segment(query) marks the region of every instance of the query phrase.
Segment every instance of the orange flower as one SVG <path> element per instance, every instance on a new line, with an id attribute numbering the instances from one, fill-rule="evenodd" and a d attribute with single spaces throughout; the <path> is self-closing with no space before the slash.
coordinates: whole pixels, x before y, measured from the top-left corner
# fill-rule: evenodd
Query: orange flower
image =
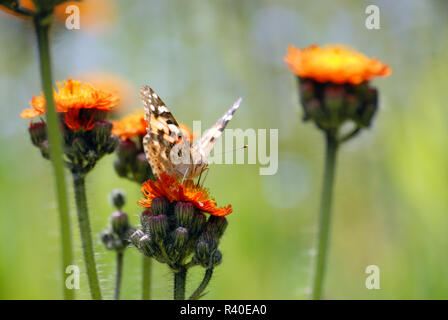
<path id="1" fill-rule="evenodd" d="M 99 90 L 89 84 L 69 79 L 61 83 L 57 83 L 58 91 L 54 90 L 54 98 L 56 111 L 64 114 L 64 123 L 72 130 L 78 130 L 82 128 L 88 130 L 93 129 L 95 117 L 101 113 L 109 111 L 118 104 L 119 98 L 114 94 Z M 32 107 L 21 112 L 21 118 L 32 118 L 40 116 L 46 112 L 46 103 L 43 94 L 40 96 L 34 96 L 30 104 Z"/>
<path id="2" fill-rule="evenodd" d="M 285 61 L 289 66 L 290 70 L 302 78 L 308 78 L 320 82 L 332 82 L 338 84 L 350 83 L 356 85 L 368 81 L 377 76 L 387 76 L 391 74 L 390 67 L 373 58 L 369 58 L 358 52 L 350 48 L 339 45 L 321 47 L 313 45 L 304 49 L 298 49 L 292 46 L 288 46 L 288 53 L 285 57 Z"/>
<path id="3" fill-rule="evenodd" d="M 159 197 L 165 197 L 171 202 L 190 202 L 199 210 L 215 216 L 225 216 L 231 213 L 232 209 L 231 204 L 226 207 L 218 208 L 214 198 L 210 198 L 208 189 L 195 185 L 193 180 L 187 180 L 182 183 L 180 183 L 176 180 L 175 175 L 170 176 L 164 172 L 161 177 L 157 177 L 157 181 L 149 180 L 143 183 L 141 190 L 145 198 L 139 201 L 138 204 L 143 207 L 151 208 L 152 200 Z"/>
<path id="4" fill-rule="evenodd" d="M 147 123 L 143 110 L 137 111 L 132 114 L 126 116 L 119 120 L 112 121 L 113 125 L 112 134 L 113 134 L 119 137 L 123 140 L 129 139 L 133 137 L 137 137 L 146 135 L 147 129 Z M 179 127 L 184 137 L 188 137 L 192 141 L 194 140 L 194 136 L 191 132 L 189 128 L 185 125 L 181 123 Z"/>
<path id="5" fill-rule="evenodd" d="M 99 71 L 89 71 L 80 73 L 75 77 L 81 81 L 86 82 L 91 84 L 98 89 L 108 92 L 112 92 L 117 94 L 120 98 L 119 104 L 112 112 L 115 114 L 119 113 L 123 114 L 129 112 L 131 107 L 132 106 L 139 102 L 135 94 L 135 86 L 126 79 L 118 75 L 109 72 Z"/>
<path id="6" fill-rule="evenodd" d="M 113 125 L 112 134 L 117 136 L 124 140 L 134 137 L 143 136 L 146 134 L 147 122 L 145 118 L 143 110 L 141 111 L 137 111 L 132 114 L 128 115 L 124 117 L 120 120 L 112 121 Z"/>

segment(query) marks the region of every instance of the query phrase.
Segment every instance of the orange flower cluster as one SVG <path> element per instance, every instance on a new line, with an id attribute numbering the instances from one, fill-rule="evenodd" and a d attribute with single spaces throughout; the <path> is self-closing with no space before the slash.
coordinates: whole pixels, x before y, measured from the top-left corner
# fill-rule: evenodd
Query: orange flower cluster
<path id="1" fill-rule="evenodd" d="M 123 140 L 129 139 L 135 137 L 143 136 L 146 134 L 147 124 L 143 111 L 136 111 L 135 113 L 126 116 L 119 120 L 112 121 L 113 125 L 112 134 L 113 134 L 119 137 Z"/>
<path id="2" fill-rule="evenodd" d="M 54 98 L 56 111 L 60 113 L 64 114 L 64 123 L 72 130 L 78 130 L 83 128 L 90 131 L 94 125 L 94 114 L 103 111 L 109 111 L 118 104 L 119 99 L 117 95 L 97 89 L 89 84 L 69 79 L 61 83 L 57 83 L 58 91 L 54 90 Z M 21 118 L 34 118 L 40 116 L 46 112 L 46 102 L 43 94 L 40 96 L 34 96 L 30 103 L 31 108 L 24 110 L 21 114 Z M 84 110 L 88 110 L 87 114 L 80 114 Z"/>
<path id="3" fill-rule="evenodd" d="M 143 183 L 141 190 L 145 198 L 139 201 L 138 204 L 143 207 L 151 208 L 153 199 L 160 197 L 165 197 L 171 202 L 190 202 L 199 210 L 215 216 L 225 216 L 231 213 L 232 209 L 231 205 L 224 207 L 218 208 L 214 198 L 210 198 L 208 189 L 194 184 L 193 180 L 188 180 L 180 183 L 176 180 L 175 175 L 170 176 L 164 172 L 156 181 L 149 180 Z"/>
<path id="4" fill-rule="evenodd" d="M 369 58 L 358 52 L 350 48 L 339 45 L 320 47 L 315 44 L 307 48 L 299 49 L 292 46 L 288 46 L 288 52 L 285 57 L 285 61 L 288 65 L 290 70 L 302 78 L 312 79 L 319 82 L 330 82 L 338 84 L 349 83 L 355 85 L 368 81 L 377 76 L 387 76 L 391 74 L 390 67 L 373 58 Z"/>
<path id="5" fill-rule="evenodd" d="M 119 137 L 123 140 L 129 139 L 135 137 L 141 137 L 146 135 L 148 125 L 143 111 L 137 111 L 132 114 L 126 116 L 119 120 L 112 121 L 113 125 L 112 134 L 113 134 Z M 185 125 L 181 123 L 179 127 L 184 137 L 188 137 L 192 141 L 194 140 L 194 136 L 191 132 L 189 128 Z"/>

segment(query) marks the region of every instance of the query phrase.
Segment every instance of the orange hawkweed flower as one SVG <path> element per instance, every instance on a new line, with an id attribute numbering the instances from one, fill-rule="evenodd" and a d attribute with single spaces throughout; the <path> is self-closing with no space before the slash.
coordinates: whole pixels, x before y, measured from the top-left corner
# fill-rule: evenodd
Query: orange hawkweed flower
<path id="1" fill-rule="evenodd" d="M 129 139 L 135 137 L 141 137 L 147 134 L 147 130 L 148 124 L 145 118 L 144 111 L 142 110 L 140 111 L 136 111 L 132 114 L 126 116 L 119 120 L 112 121 L 113 125 L 112 134 L 113 134 L 119 137 L 123 140 Z M 179 127 L 184 137 L 188 137 L 192 142 L 194 137 L 189 128 L 185 125 L 181 123 Z"/>
<path id="2" fill-rule="evenodd" d="M 129 139 L 133 137 L 137 137 L 146 135 L 147 122 L 145 119 L 144 111 L 143 110 L 137 111 L 132 114 L 126 116 L 119 120 L 112 121 L 113 125 L 112 134 L 113 134 L 119 137 L 123 140 Z"/>
<path id="3" fill-rule="evenodd" d="M 208 189 L 202 187 L 194 184 L 193 180 L 187 180 L 182 183 L 180 183 L 176 180 L 175 175 L 170 176 L 164 172 L 161 177 L 157 177 L 157 181 L 149 180 L 143 183 L 141 190 L 145 198 L 139 201 L 138 204 L 143 207 L 151 208 L 153 199 L 161 197 L 165 197 L 171 202 L 190 202 L 199 210 L 215 216 L 225 216 L 233 212 L 231 205 L 224 207 L 218 208 L 214 198 L 210 198 Z"/>
<path id="4" fill-rule="evenodd" d="M 126 79 L 116 74 L 108 72 L 100 71 L 89 71 L 77 74 L 76 77 L 80 81 L 89 83 L 98 89 L 108 92 L 113 92 L 117 94 L 120 98 L 119 104 L 112 112 L 115 114 L 124 114 L 129 112 L 131 107 L 135 104 L 139 102 L 135 94 L 135 86 Z"/>
<path id="5" fill-rule="evenodd" d="M 109 111 L 118 104 L 119 98 L 115 94 L 99 90 L 87 83 L 83 83 L 79 81 L 70 79 L 57 84 L 58 91 L 54 90 L 54 95 L 55 107 L 57 112 L 63 114 L 64 121 L 68 128 L 72 130 L 81 130 L 79 129 L 91 130 L 94 126 L 96 118 L 101 116 L 102 113 Z M 30 103 L 32 107 L 21 112 L 21 118 L 34 118 L 40 116 L 46 112 L 46 103 L 43 94 L 40 96 L 34 96 Z"/>
<path id="6" fill-rule="evenodd" d="M 389 66 L 373 58 L 369 58 L 362 54 L 348 47 L 340 45 L 332 45 L 321 47 L 312 44 L 309 48 L 299 49 L 292 46 L 288 46 L 288 52 L 284 59 L 292 72 L 303 78 L 312 79 L 318 82 L 330 82 L 338 84 L 349 83 L 355 85 L 368 81 L 377 76 L 387 76 L 391 74 L 391 70 Z"/>

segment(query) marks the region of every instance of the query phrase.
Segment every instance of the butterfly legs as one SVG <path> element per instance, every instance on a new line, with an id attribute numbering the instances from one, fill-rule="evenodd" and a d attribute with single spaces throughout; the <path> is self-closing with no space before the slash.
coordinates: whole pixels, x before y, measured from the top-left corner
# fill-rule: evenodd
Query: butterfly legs
<path id="1" fill-rule="evenodd" d="M 206 168 L 202 170 L 200 174 L 197 182 L 197 186 L 199 186 L 201 181 L 202 174 L 205 170 L 206 172 L 206 173 L 202 182 L 202 186 L 203 185 L 208 175 L 208 169 L 209 169 L 207 166 Z"/>
<path id="2" fill-rule="evenodd" d="M 182 179 L 182 183 L 181 181 L 182 185 L 188 173 L 189 169 L 189 167 L 187 167 L 187 170 L 186 170 Z"/>

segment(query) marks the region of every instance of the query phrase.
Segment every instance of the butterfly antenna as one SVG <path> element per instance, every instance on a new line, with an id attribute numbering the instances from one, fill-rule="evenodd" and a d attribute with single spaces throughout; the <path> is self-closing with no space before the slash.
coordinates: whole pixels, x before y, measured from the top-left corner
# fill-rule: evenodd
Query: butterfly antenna
<path id="1" fill-rule="evenodd" d="M 202 174 L 204 170 L 201 170 L 201 171 L 198 178 L 196 186 L 199 186 L 202 175 Z"/>
<path id="2" fill-rule="evenodd" d="M 214 154 L 214 156 L 216 155 L 225 154 L 230 152 L 239 151 L 237 150 L 247 149 L 248 147 L 248 145 L 244 145 L 244 146 L 239 148 L 235 148 L 231 150 L 226 151 Z"/>
<path id="3" fill-rule="evenodd" d="M 208 172 L 209 168 L 208 167 L 206 168 L 202 171 L 201 170 L 201 174 L 198 181 L 198 185 L 199 185 L 201 176 L 202 176 L 202 172 L 206 171 L 205 176 L 202 182 L 201 186 L 203 186 L 208 175 Z"/>

